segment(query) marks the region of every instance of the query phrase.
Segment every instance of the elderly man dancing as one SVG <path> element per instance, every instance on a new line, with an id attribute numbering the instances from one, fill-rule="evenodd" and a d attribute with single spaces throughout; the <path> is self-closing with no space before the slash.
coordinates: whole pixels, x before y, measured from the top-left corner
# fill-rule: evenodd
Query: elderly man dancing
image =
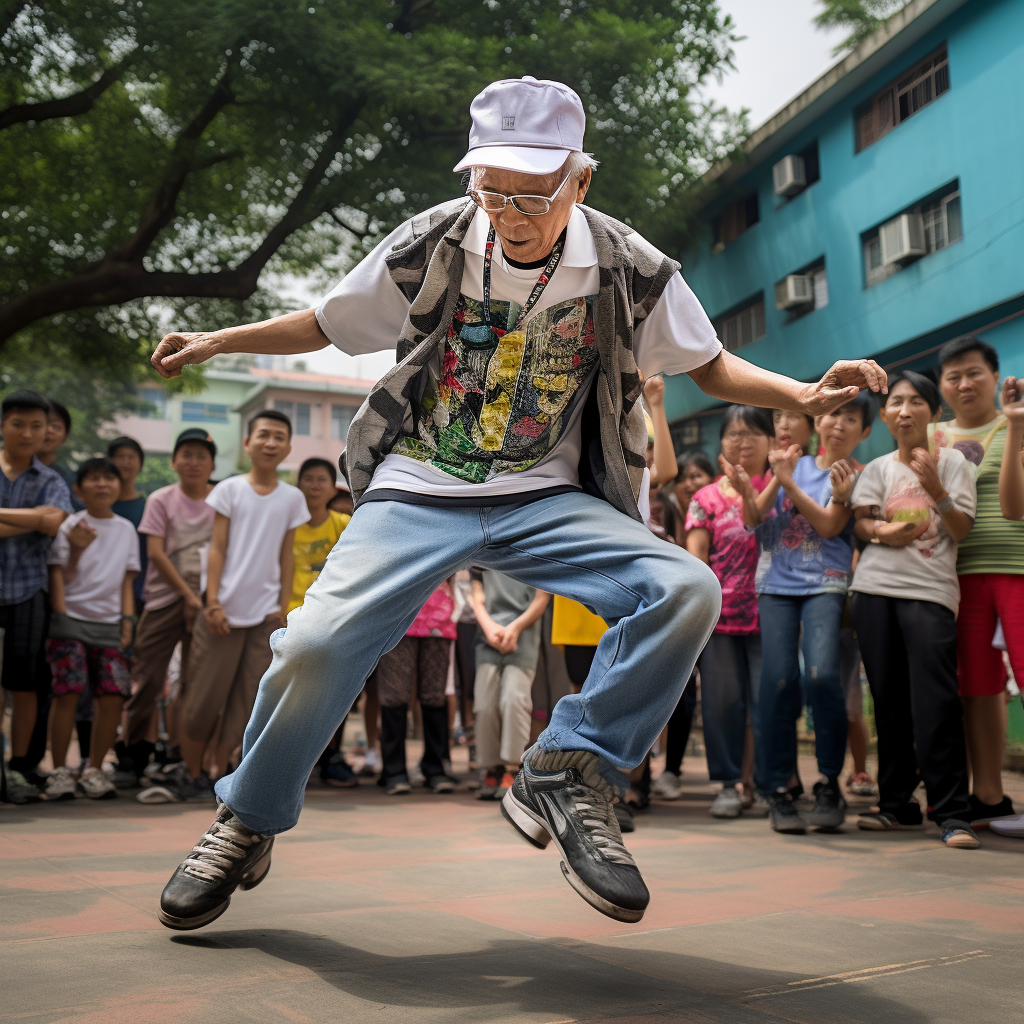
<path id="1" fill-rule="evenodd" d="M 650 893 L 622 840 L 612 807 L 615 777 L 641 762 L 670 715 L 719 614 L 721 595 L 715 576 L 702 562 L 650 534 L 639 511 L 647 442 L 639 375 L 687 373 L 706 393 L 723 400 L 819 414 L 847 402 L 864 386 L 884 390 L 886 374 L 870 361 L 840 361 L 819 383 L 806 385 L 755 367 L 723 350 L 708 319 L 671 260 L 622 223 L 583 205 L 595 163 L 583 150 L 585 115 L 579 96 L 563 84 L 527 78 L 492 83 L 473 101 L 469 151 L 454 169 L 471 171 L 468 195 L 415 216 L 383 240 L 316 309 L 212 333 L 169 334 L 154 353 L 153 366 L 168 377 L 219 352 L 301 353 L 334 344 L 352 355 L 397 347 L 398 365 L 375 386 L 349 430 L 344 466 L 356 501 L 355 515 L 300 608 L 272 638 L 273 663 L 261 682 L 238 770 L 216 783 L 221 811 L 162 891 L 160 918 L 171 929 L 201 928 L 225 911 L 235 888 L 254 888 L 268 873 L 274 836 L 296 825 L 309 773 L 382 654 L 396 645 L 438 583 L 466 564 L 501 570 L 529 585 L 578 600 L 609 622 L 583 691 L 561 699 L 501 806 L 507 821 L 537 848 L 554 842 L 568 883 L 592 906 L 619 921 L 640 921 Z"/>

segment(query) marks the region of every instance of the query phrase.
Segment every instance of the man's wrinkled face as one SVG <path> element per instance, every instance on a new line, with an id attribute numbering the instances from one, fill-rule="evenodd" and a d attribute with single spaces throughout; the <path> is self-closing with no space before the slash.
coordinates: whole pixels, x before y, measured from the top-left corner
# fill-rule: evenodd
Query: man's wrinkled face
<path id="1" fill-rule="evenodd" d="M 569 179 L 559 190 L 546 214 L 530 216 L 521 213 L 509 202 L 502 211 L 487 214 L 501 243 L 504 255 L 518 262 L 532 262 L 547 257 L 567 224 L 575 204 L 583 201 L 590 184 L 591 172 L 588 167 L 578 179 Z M 472 188 L 501 193 L 507 196 L 529 194 L 549 198 L 566 176 L 562 168 L 550 175 L 533 175 L 487 168 L 475 168 Z"/>

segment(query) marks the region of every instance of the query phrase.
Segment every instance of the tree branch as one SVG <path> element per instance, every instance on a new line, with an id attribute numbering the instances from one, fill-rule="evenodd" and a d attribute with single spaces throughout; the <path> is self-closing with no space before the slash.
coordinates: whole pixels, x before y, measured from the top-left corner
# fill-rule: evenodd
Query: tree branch
<path id="1" fill-rule="evenodd" d="M 371 233 L 367 230 L 358 230 L 347 223 L 332 210 L 327 210 L 326 213 L 340 228 L 359 238 L 363 238 Z"/>
<path id="2" fill-rule="evenodd" d="M 234 269 L 208 273 L 159 273 L 146 271 L 140 258 L 125 259 L 113 252 L 72 277 L 59 279 L 30 289 L 0 307 L 0 348 L 17 331 L 42 318 L 73 309 L 113 305 L 145 297 L 178 297 L 246 299 L 256 291 L 260 272 L 290 234 L 332 209 L 337 203 L 328 189 L 318 197 L 316 193 L 343 140 L 365 104 L 365 97 L 357 96 L 342 113 L 298 193 L 281 219 L 273 226 L 257 249 Z M 131 251 L 130 243 L 124 243 L 123 252 Z"/>
<path id="3" fill-rule="evenodd" d="M 412 20 L 415 16 L 432 7 L 435 0 L 401 0 L 400 6 L 401 12 L 393 23 L 393 30 L 403 35 L 409 33 L 412 29 Z"/>
<path id="4" fill-rule="evenodd" d="M 105 70 L 97 80 L 83 89 L 66 97 L 30 103 L 16 104 L 8 107 L 0 112 L 0 131 L 19 123 L 43 121 L 56 118 L 77 116 L 87 112 L 94 106 L 96 99 L 121 77 L 131 61 L 131 53 L 116 64 Z"/>
<path id="5" fill-rule="evenodd" d="M 213 91 L 201 109 L 177 137 L 168 169 L 163 180 L 157 187 L 141 218 L 135 234 L 111 250 L 106 257 L 115 261 L 134 262 L 141 260 L 159 233 L 174 217 L 177 199 L 190 173 L 226 159 L 235 154 L 219 154 L 211 159 L 196 152 L 198 142 L 205 130 L 220 111 L 235 100 L 234 94 L 229 85 L 227 71 L 218 80 Z"/>

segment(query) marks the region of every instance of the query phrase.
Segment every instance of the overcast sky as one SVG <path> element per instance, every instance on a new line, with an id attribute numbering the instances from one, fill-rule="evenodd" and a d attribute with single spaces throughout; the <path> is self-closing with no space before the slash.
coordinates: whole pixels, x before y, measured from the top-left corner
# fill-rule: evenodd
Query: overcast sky
<path id="1" fill-rule="evenodd" d="M 844 32 L 822 32 L 814 27 L 812 19 L 820 8 L 819 0 L 722 0 L 721 7 L 734 18 L 738 33 L 747 37 L 735 45 L 735 70 L 725 75 L 720 83 L 713 81 L 706 88 L 706 93 L 732 109 L 749 108 L 751 128 L 756 128 L 803 90 L 833 63 L 832 49 L 844 36 Z M 371 379 L 379 378 L 394 362 L 393 353 L 351 358 L 331 348 L 304 357 L 310 369 Z"/>

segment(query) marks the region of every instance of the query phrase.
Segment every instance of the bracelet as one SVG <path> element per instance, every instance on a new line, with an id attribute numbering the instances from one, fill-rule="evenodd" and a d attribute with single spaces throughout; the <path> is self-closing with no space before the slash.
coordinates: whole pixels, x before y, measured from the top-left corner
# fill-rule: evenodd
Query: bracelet
<path id="1" fill-rule="evenodd" d="M 937 509 L 941 515 L 954 509 L 954 504 L 951 497 L 948 493 L 942 500 L 937 503 Z"/>
<path id="2" fill-rule="evenodd" d="M 138 621 L 138 617 L 134 615 L 126 615 L 122 614 L 120 617 L 121 621 L 128 621 L 134 624 Z"/>

